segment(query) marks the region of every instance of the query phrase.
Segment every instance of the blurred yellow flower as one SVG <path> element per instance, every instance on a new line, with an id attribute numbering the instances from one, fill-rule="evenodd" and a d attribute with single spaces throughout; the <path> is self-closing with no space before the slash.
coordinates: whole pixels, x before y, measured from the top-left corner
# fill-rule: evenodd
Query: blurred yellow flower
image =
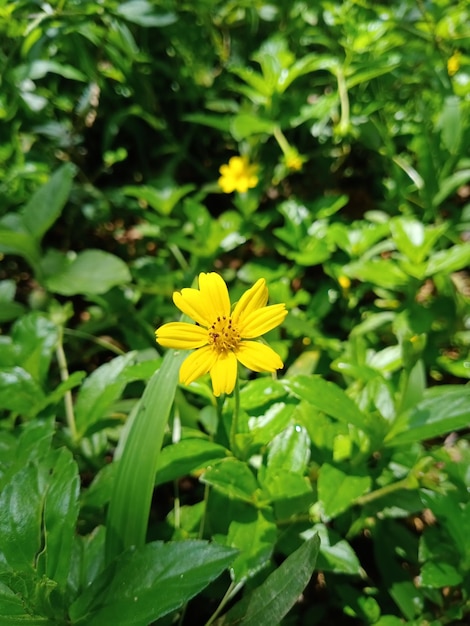
<path id="1" fill-rule="evenodd" d="M 338 278 L 338 282 L 343 289 L 346 290 L 351 286 L 351 282 L 349 278 L 348 277 L 344 275 L 340 275 Z"/>
<path id="2" fill-rule="evenodd" d="M 229 193 L 236 191 L 243 193 L 249 189 L 257 186 L 258 180 L 257 174 L 258 166 L 249 163 L 247 157 L 235 156 L 230 158 L 228 164 L 222 165 L 219 169 L 221 176 L 218 181 L 218 183 L 224 193 Z"/>
<path id="3" fill-rule="evenodd" d="M 284 162 L 287 168 L 292 171 L 301 171 L 306 160 L 306 157 L 300 154 L 294 149 L 290 149 L 284 156 Z"/>
<path id="4" fill-rule="evenodd" d="M 461 51 L 457 51 L 448 59 L 447 64 L 447 69 L 449 76 L 453 76 L 457 73 L 460 68 L 461 60 Z"/>
<path id="5" fill-rule="evenodd" d="M 199 274 L 199 289 L 187 288 L 173 294 L 173 302 L 183 313 L 195 320 L 196 324 L 181 322 L 173 322 L 165 324 L 156 330 L 156 340 L 161 346 L 178 349 L 195 349 L 182 364 L 180 371 L 180 383 L 189 384 L 209 372 L 211 377 L 214 395 L 219 397 L 221 393 L 231 393 L 234 389 L 237 377 L 237 361 L 249 369 L 259 372 L 273 372 L 283 367 L 283 363 L 278 354 L 267 345 L 254 340 L 282 323 L 287 313 L 284 303 L 266 306 L 268 299 L 268 290 L 265 280 L 261 278 L 243 294 L 232 310 L 227 285 L 219 274 L 213 272 Z"/>

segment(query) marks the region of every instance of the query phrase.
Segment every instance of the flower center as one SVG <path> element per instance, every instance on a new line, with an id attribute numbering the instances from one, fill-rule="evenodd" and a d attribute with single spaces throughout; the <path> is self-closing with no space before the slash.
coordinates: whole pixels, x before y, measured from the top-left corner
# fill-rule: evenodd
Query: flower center
<path id="1" fill-rule="evenodd" d="M 217 318 L 208 330 L 209 338 L 209 343 L 217 353 L 223 353 L 232 350 L 236 350 L 240 341 L 240 334 L 234 326 L 232 326 L 232 321 L 230 317 L 223 316 Z"/>

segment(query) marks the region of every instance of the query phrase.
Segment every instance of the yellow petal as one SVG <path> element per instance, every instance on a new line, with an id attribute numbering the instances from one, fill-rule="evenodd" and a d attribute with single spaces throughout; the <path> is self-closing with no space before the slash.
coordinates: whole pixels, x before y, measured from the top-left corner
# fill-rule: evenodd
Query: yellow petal
<path id="1" fill-rule="evenodd" d="M 207 346 L 197 350 L 188 356 L 183 363 L 180 369 L 179 379 L 181 383 L 190 385 L 189 384 L 205 374 L 212 368 L 217 358 L 217 354 L 211 347 Z"/>
<path id="2" fill-rule="evenodd" d="M 236 354 L 236 356 L 241 363 L 250 370 L 260 372 L 272 372 L 283 367 L 283 363 L 278 354 L 273 349 L 266 345 L 258 342 L 250 341 L 244 341 L 239 344 Z"/>
<path id="3" fill-rule="evenodd" d="M 212 320 L 211 323 L 216 320 L 218 316 L 223 317 L 230 317 L 230 301 L 227 286 L 225 282 L 221 276 L 214 272 L 209 273 L 201 273 L 199 276 L 199 289 L 205 305 L 207 318 Z"/>
<path id="4" fill-rule="evenodd" d="M 223 354 L 219 354 L 217 359 L 210 369 L 210 373 L 212 381 L 213 391 L 214 395 L 217 397 L 223 393 L 230 394 L 233 390 L 235 386 L 237 375 L 237 360 L 235 354 L 232 352 L 228 352 Z"/>
<path id="5" fill-rule="evenodd" d="M 208 311 L 205 300 L 199 290 L 191 288 L 185 288 L 178 292 L 173 293 L 173 300 L 176 306 L 185 314 L 203 326 L 207 327 L 211 325 L 212 321 L 208 317 Z"/>
<path id="6" fill-rule="evenodd" d="M 243 326 L 245 318 L 253 312 L 265 306 L 268 299 L 268 290 L 264 279 L 260 278 L 254 285 L 244 293 L 236 305 L 232 315 L 232 323 L 237 326 Z"/>
<path id="7" fill-rule="evenodd" d="M 241 322 L 236 326 L 242 338 L 247 339 L 252 339 L 260 336 L 273 329 L 283 322 L 288 312 L 285 307 L 285 304 L 275 304 L 251 312 L 248 316 L 244 316 Z"/>
<path id="8" fill-rule="evenodd" d="M 157 341 L 161 346 L 178 349 L 192 349 L 202 347 L 208 343 L 208 335 L 207 330 L 192 324 L 181 322 L 173 322 L 162 325 L 155 333 Z"/>

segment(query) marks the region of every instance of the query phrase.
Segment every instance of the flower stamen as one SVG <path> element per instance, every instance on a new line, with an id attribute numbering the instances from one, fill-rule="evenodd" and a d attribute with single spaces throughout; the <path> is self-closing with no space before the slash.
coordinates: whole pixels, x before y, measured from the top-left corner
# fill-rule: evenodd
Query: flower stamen
<path id="1" fill-rule="evenodd" d="M 223 317 L 218 316 L 216 321 L 212 323 L 208 333 L 209 337 L 208 342 L 217 353 L 221 354 L 232 350 L 236 351 L 240 342 L 241 338 L 240 334 L 234 326 L 232 326 L 232 321 L 230 317 L 223 316 Z"/>

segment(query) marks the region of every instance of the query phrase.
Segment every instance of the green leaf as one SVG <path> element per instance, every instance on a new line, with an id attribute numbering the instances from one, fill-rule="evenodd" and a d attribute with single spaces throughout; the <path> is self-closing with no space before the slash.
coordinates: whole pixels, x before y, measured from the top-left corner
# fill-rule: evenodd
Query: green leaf
<path id="1" fill-rule="evenodd" d="M 22 213 L 24 226 L 33 237 L 39 243 L 45 233 L 59 217 L 68 198 L 72 187 L 72 182 L 76 169 L 72 164 L 67 163 L 57 170 L 46 183 L 34 193 L 24 208 Z"/>
<path id="2" fill-rule="evenodd" d="M 444 272 L 448 273 L 460 270 L 466 267 L 470 264 L 470 243 L 465 243 L 460 245 L 455 245 L 448 249 L 435 252 L 429 259 L 426 268 L 426 276 L 432 276 L 439 272 Z"/>
<path id="3" fill-rule="evenodd" d="M 155 474 L 164 434 L 178 382 L 179 368 L 188 354 L 184 351 L 176 351 L 168 350 L 160 368 L 151 379 L 146 387 L 128 434 L 124 434 L 125 439 L 121 458 L 115 459 L 118 463 L 118 469 L 112 492 L 108 513 L 107 522 L 106 554 L 108 563 L 123 550 L 131 546 L 142 546 L 145 541 L 148 519 L 155 480 Z"/>
<path id="4" fill-rule="evenodd" d="M 267 461 L 268 471 L 275 470 L 286 470 L 295 473 L 303 474 L 306 470 L 308 462 L 310 458 L 310 447 L 311 443 L 306 429 L 299 425 L 295 424 L 290 426 L 273 439 L 268 448 Z"/>
<path id="5" fill-rule="evenodd" d="M 421 570 L 420 576 L 422 585 L 426 587 L 439 588 L 457 586 L 462 582 L 463 578 L 456 568 L 448 563 L 429 561 L 424 564 Z"/>
<path id="6" fill-rule="evenodd" d="M 14 300 L 16 291 L 16 283 L 12 280 L 2 280 L 0 283 L 0 324 L 16 319 L 23 314 L 26 310 L 25 306 Z"/>
<path id="7" fill-rule="evenodd" d="M 233 581 L 239 583 L 248 579 L 266 565 L 270 558 L 277 539 L 277 528 L 271 510 L 267 508 L 261 512 L 247 505 L 240 515 L 230 523 L 227 539 L 227 545 L 238 549 L 240 552 L 232 564 L 231 571 Z"/>
<path id="8" fill-rule="evenodd" d="M 457 171 L 447 178 L 441 181 L 439 190 L 432 200 L 433 207 L 438 208 L 449 196 L 457 191 L 461 187 L 470 181 L 470 168 Z"/>
<path id="9" fill-rule="evenodd" d="M 44 382 L 48 372 L 51 360 L 55 352 L 59 336 L 59 331 L 57 326 L 41 313 L 34 312 L 26 315 L 17 320 L 13 326 L 12 335 L 13 345 L 15 349 L 15 357 L 17 364 L 22 366 L 39 383 Z"/>
<path id="10" fill-rule="evenodd" d="M 144 201 L 154 210 L 161 215 L 168 216 L 173 210 L 180 200 L 194 190 L 195 186 L 191 184 L 183 185 L 178 185 L 173 181 L 162 180 L 160 183 L 161 188 L 157 188 L 143 185 L 141 186 L 126 186 L 121 190 L 125 195 L 138 198 L 139 200 Z"/>
<path id="11" fill-rule="evenodd" d="M 366 417 L 358 407 L 346 394 L 342 389 L 333 383 L 325 380 L 318 376 L 310 376 L 302 375 L 285 381 L 286 387 L 296 396 L 307 401 L 321 411 L 347 424 L 351 424 L 365 431 L 367 424 Z"/>
<path id="12" fill-rule="evenodd" d="M 444 385 L 428 389 L 424 393 L 424 399 L 415 406 L 399 416 L 385 440 L 387 445 L 404 445 L 444 435 L 455 430 L 466 428 L 470 422 L 470 386 Z"/>
<path id="13" fill-rule="evenodd" d="M 40 260 L 41 256 L 39 248 L 36 241 L 29 233 L 23 232 L 16 232 L 6 228 L 0 223 L 0 253 L 9 254 L 16 254 L 22 256 L 31 266 L 37 275 L 40 265 Z"/>
<path id="14" fill-rule="evenodd" d="M 115 255 L 100 250 L 88 249 L 69 259 L 67 264 L 59 273 L 48 275 L 45 282 L 48 289 L 55 293 L 68 296 L 77 294 L 94 295 L 105 293 L 115 286 L 130 283 L 131 277 L 127 264 Z"/>
<path id="15" fill-rule="evenodd" d="M 182 116 L 182 120 L 194 124 L 199 124 L 225 132 L 229 132 L 231 122 L 229 117 L 225 115 L 219 114 L 212 114 L 195 113 Z"/>
<path id="16" fill-rule="evenodd" d="M 62 448 L 48 478 L 48 485 L 44 504 L 43 527 L 45 547 L 38 561 L 38 570 L 42 561 L 44 565 L 44 572 L 47 577 L 55 581 L 65 590 L 69 573 L 71 557 L 79 509 L 79 498 L 80 479 L 78 473 L 78 467 L 69 450 Z"/>
<path id="17" fill-rule="evenodd" d="M 333 518 L 349 508 L 354 502 L 359 497 L 368 491 L 371 485 L 371 480 L 370 476 L 364 475 L 354 475 L 344 472 L 338 468 L 324 462 L 320 469 L 318 480 L 318 496 L 322 510 L 329 519 Z"/>
<path id="18" fill-rule="evenodd" d="M 237 499 L 254 504 L 256 492 L 259 488 L 258 482 L 246 463 L 230 457 L 221 461 L 214 466 L 206 470 L 199 480 L 212 486 L 221 493 L 230 498 Z"/>
<path id="19" fill-rule="evenodd" d="M 273 401 L 286 396 L 286 391 L 281 381 L 274 380 L 271 378 L 263 377 L 249 381 L 242 389 L 240 393 L 240 402 L 243 409 L 250 410 L 261 407 L 268 404 L 271 405 Z"/>
<path id="20" fill-rule="evenodd" d="M 296 551 L 289 555 L 281 565 L 250 595 L 244 598 L 225 615 L 216 622 L 216 626 L 230 626 L 236 624 L 242 626 L 257 626 L 273 624 L 278 624 L 296 602 L 312 576 L 318 554 L 320 542 L 317 534 L 299 547 Z"/>
<path id="21" fill-rule="evenodd" d="M 443 108 L 437 122 L 437 129 L 440 129 L 442 142 L 451 155 L 458 155 L 462 137 L 462 117 L 460 103 L 460 98 L 456 96 L 448 96 L 444 101 Z"/>
<path id="22" fill-rule="evenodd" d="M 70 616 L 74 626 L 102 626 L 106 624 L 119 624 L 119 626 L 134 626 L 138 624 L 148 624 L 181 607 L 216 578 L 228 567 L 235 557 L 237 550 L 205 541 L 187 541 L 174 543 L 153 542 L 136 549 L 128 549 L 106 568 L 70 607 Z"/>
<path id="23" fill-rule="evenodd" d="M 106 412 L 116 400 L 120 398 L 127 381 L 121 376 L 126 368 L 134 363 L 136 352 L 131 352 L 125 355 L 119 356 L 99 367 L 88 376 L 79 390 L 75 407 L 75 416 L 77 432 L 81 437 L 100 420 L 106 416 Z"/>
<path id="24" fill-rule="evenodd" d="M 162 27 L 167 26 L 176 22 L 178 18 L 176 14 L 172 12 L 160 13 L 156 13 L 154 5 L 146 0 L 130 0 L 126 2 L 118 4 L 116 11 L 117 15 L 125 19 L 130 22 L 137 24 L 144 27 Z"/>
<path id="25" fill-rule="evenodd" d="M 26 417 L 34 417 L 40 409 L 45 399 L 42 389 L 29 373 L 19 366 L 14 367 L 4 367 L 0 372 L 0 406 L 5 409 Z"/>
<path id="26" fill-rule="evenodd" d="M 215 463 L 228 455 L 227 451 L 224 447 L 207 440 L 198 438 L 196 439 L 184 439 L 176 443 L 163 448 L 159 456 L 157 466 L 156 485 L 171 481 L 198 470 L 205 468 L 209 465 Z"/>
<path id="27" fill-rule="evenodd" d="M 346 276 L 357 279 L 363 282 L 368 282 L 381 288 L 390 289 L 402 288 L 409 282 L 409 278 L 405 272 L 391 259 L 362 259 L 343 266 L 343 270 Z"/>
<path id="28" fill-rule="evenodd" d="M 437 240 L 439 239 L 447 228 L 446 223 L 436 227 L 425 227 L 422 222 L 411 218 L 403 217 L 391 219 L 390 226 L 394 241 L 399 251 L 403 253 L 412 264 L 419 264 L 423 262 L 429 254 Z"/>
<path id="29" fill-rule="evenodd" d="M 363 571 L 359 560 L 350 544 L 331 529 L 323 524 L 317 524 L 301 535 L 305 537 L 318 532 L 320 539 L 320 551 L 317 564 L 319 570 L 354 575 L 361 575 Z"/>
<path id="30" fill-rule="evenodd" d="M 42 497 L 43 486 L 37 465 L 28 464 L 13 475 L 0 494 L 0 535 L 2 542 L 0 548 L 2 555 L 0 562 L 4 561 L 13 570 L 33 572 L 35 560 L 41 546 L 41 531 Z"/>
<path id="31" fill-rule="evenodd" d="M 231 120 L 230 130 L 235 140 L 240 141 L 254 135 L 265 134 L 272 135 L 276 126 L 276 125 L 273 121 L 263 119 L 256 115 L 247 113 L 240 113 Z"/>

